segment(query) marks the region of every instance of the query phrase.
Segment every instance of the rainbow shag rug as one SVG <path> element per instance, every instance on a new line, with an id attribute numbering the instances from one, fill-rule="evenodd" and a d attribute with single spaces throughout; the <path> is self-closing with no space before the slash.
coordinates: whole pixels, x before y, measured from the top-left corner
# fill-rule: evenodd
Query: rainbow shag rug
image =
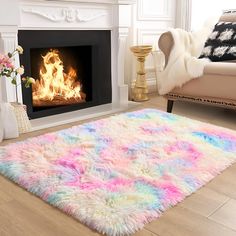
<path id="1" fill-rule="evenodd" d="M 0 148 L 0 172 L 4 175 L 31 192 L 92 228 L 107 235 L 128 235 L 140 229 L 147 223 L 158 217 L 168 208 L 176 204 L 195 191 L 210 180 L 236 160 L 236 132 L 153 109 L 145 109 L 136 112 L 126 113 L 52 133 L 28 139 L 22 142 L 14 143 Z"/>

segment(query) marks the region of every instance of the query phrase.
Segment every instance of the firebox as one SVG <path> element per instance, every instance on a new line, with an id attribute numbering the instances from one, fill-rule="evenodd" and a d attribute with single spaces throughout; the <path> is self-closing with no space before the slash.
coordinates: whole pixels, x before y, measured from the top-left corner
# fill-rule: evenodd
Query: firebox
<path id="1" fill-rule="evenodd" d="M 35 31 L 27 30 L 20 30 L 18 37 L 19 43 L 24 49 L 24 53 L 20 58 L 21 62 L 25 67 L 25 73 L 33 77 L 36 81 L 29 89 L 22 86 L 23 102 L 27 107 L 28 116 L 32 119 L 71 111 L 104 104 L 111 102 L 112 93 L 111 84 L 111 54 L 110 31 L 81 31 L 65 30 L 43 31 L 39 30 Z"/>
<path id="2" fill-rule="evenodd" d="M 32 102 L 34 111 L 60 106 L 81 103 L 88 101 L 91 101 L 92 97 L 91 76 L 91 46 L 80 46 L 78 47 L 66 47 L 35 49 L 36 48 L 30 50 L 31 66 L 31 73 L 33 78 L 35 78 L 36 83 L 32 85 Z"/>

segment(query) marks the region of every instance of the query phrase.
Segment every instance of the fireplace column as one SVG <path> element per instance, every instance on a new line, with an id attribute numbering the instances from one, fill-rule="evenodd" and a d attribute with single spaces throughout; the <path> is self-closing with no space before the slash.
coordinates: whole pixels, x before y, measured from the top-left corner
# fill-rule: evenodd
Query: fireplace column
<path id="1" fill-rule="evenodd" d="M 129 35 L 129 29 L 131 26 L 131 18 L 132 20 L 131 11 L 131 5 L 125 5 L 117 5 L 113 7 L 113 20 L 116 27 L 113 36 L 114 47 L 117 46 L 119 47 L 114 49 L 117 65 L 116 70 L 116 74 L 113 74 L 112 78 L 117 78 L 112 82 L 114 83 L 115 82 L 118 88 L 118 93 L 116 94 L 115 95 L 113 91 L 113 102 L 114 102 L 116 98 L 120 104 L 128 104 L 128 86 L 126 83 L 127 79 L 125 78 L 127 74 L 125 72 L 126 67 L 125 65 L 126 59 L 128 56 L 129 50 L 127 50 L 127 39 Z"/>
<path id="2" fill-rule="evenodd" d="M 2 53 L 6 53 L 14 51 L 17 45 L 17 27 L 4 27 L 6 28 L 0 27 L 0 52 Z M 1 78 L 0 89 L 1 93 L 0 96 L 0 100 L 7 102 L 11 102 L 16 101 L 16 89 L 15 85 L 12 84 L 10 79 L 5 78 Z M 17 81 L 18 87 L 17 85 L 18 94 L 21 94 L 21 88 L 20 79 L 19 77 Z M 19 67 L 19 57 L 17 56 L 16 55 L 14 63 L 16 67 Z M 22 96 L 18 96 L 18 101 L 21 102 L 22 100 Z"/>
<path id="3" fill-rule="evenodd" d="M 16 48 L 17 44 L 17 35 L 19 19 L 20 19 L 19 14 L 18 0 L 1 0 L 1 5 L 5 7 L 0 7 L 0 53 L 7 53 L 12 51 Z M 0 101 L 10 102 L 15 101 L 16 101 L 16 96 L 15 87 L 11 82 L 9 79 L 1 78 L 0 79 Z M 18 101 L 22 102 L 21 89 L 21 85 L 17 86 L 19 96 Z M 19 65 L 19 58 L 17 55 L 15 58 L 15 66 L 18 67 Z M 18 78 L 18 85 L 20 82 L 20 78 Z"/>

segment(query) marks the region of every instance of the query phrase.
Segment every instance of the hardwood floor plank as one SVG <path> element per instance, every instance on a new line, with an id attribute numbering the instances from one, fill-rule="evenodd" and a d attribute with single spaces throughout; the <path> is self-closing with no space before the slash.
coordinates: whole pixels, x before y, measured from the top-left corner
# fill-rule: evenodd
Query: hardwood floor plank
<path id="1" fill-rule="evenodd" d="M 141 230 L 131 236 L 160 236 L 156 234 L 147 230 L 144 228 L 145 229 Z"/>
<path id="2" fill-rule="evenodd" d="M 213 221 L 209 219 L 182 207 L 177 206 L 164 213 L 164 215 L 157 220 L 149 224 L 145 227 L 152 232 L 156 233 L 161 236 L 219 236 L 236 236 L 236 232 Z"/>
<path id="3" fill-rule="evenodd" d="M 236 176 L 236 163 L 230 167 L 228 168 L 219 175 L 214 178 L 210 183 L 208 183 L 207 187 L 217 192 L 228 196 L 231 198 L 232 198 L 236 199 L 236 180 L 235 182 Z"/>
<path id="4" fill-rule="evenodd" d="M 213 190 L 206 187 L 203 187 L 195 193 L 186 198 L 186 199 L 178 205 L 182 207 L 190 210 L 201 215 L 206 217 L 208 216 L 217 209 L 230 199 L 228 196 L 219 193 Z"/>
<path id="5" fill-rule="evenodd" d="M 26 221 L 25 218 L 25 212 L 22 212 L 22 215 L 15 214 L 14 208 L 11 208 L 15 206 L 14 201 L 15 200 L 12 201 L 0 206 L 0 228 L 4 233 L 4 235 L 11 236 L 29 236 L 33 235 L 37 236 L 39 235 L 35 229 L 31 227 L 31 223 Z"/>
<path id="6" fill-rule="evenodd" d="M 0 191 L 0 205 L 10 201 L 14 199 L 13 198 L 5 192 L 3 188 L 1 188 Z M 1 175 L 0 177 L 1 179 Z"/>
<path id="7" fill-rule="evenodd" d="M 214 221 L 232 229 L 236 231 L 236 200 L 232 199 L 229 201 L 224 205 L 216 211 L 210 216 L 209 215 L 209 219 L 214 220 Z"/>
<path id="8" fill-rule="evenodd" d="M 32 205 L 27 202 L 27 199 L 24 204 L 22 200 L 21 202 L 14 200 L 9 202 L 3 206 L 0 206 L 0 210 L 2 215 L 7 216 L 8 221 L 12 220 L 12 224 L 7 227 L 13 227 L 16 225 L 21 226 L 21 236 L 25 236 L 29 233 L 36 232 L 30 235 L 51 236 L 74 236 L 83 235 L 94 236 L 99 234 L 91 231 L 91 230 L 72 219 L 64 214 L 63 217 L 67 217 L 72 220 L 76 227 L 71 228 L 69 224 L 65 223 L 59 216 L 60 212 L 56 212 L 56 216 L 55 214 L 54 217 L 48 217 L 48 212 L 50 208 L 45 211 L 40 212 L 35 210 Z M 40 203 L 36 206 L 40 209 Z"/>

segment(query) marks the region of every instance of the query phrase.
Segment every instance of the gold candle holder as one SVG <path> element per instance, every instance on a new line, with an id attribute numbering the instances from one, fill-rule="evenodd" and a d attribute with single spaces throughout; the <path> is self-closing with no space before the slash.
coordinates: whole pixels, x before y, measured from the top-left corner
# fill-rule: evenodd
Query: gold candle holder
<path id="1" fill-rule="evenodd" d="M 149 100 L 148 95 L 148 89 L 146 81 L 145 61 L 146 58 L 152 50 L 152 46 L 150 45 L 144 45 L 142 46 L 134 46 L 130 48 L 130 49 L 137 58 L 137 77 L 135 83 L 135 85 L 132 92 L 132 98 L 133 100 L 138 102 L 142 101 L 146 101 Z"/>

